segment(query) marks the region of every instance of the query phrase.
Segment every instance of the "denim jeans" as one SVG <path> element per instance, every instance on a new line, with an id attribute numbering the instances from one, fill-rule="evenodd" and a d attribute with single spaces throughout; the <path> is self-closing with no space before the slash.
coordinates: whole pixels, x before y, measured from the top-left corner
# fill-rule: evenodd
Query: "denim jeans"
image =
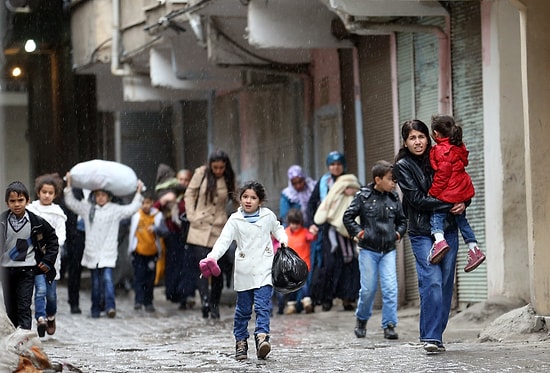
<path id="1" fill-rule="evenodd" d="M 101 310 L 101 303 L 103 296 L 105 303 L 105 310 L 116 309 L 115 302 L 115 293 L 112 275 L 113 268 L 105 267 L 107 268 L 101 268 L 91 269 L 92 290 L 91 299 L 92 303 L 91 310 L 92 317 L 99 317 Z"/>
<path id="2" fill-rule="evenodd" d="M 256 314 L 256 321 L 254 335 L 261 333 L 270 333 L 270 316 L 272 305 L 273 287 L 270 285 L 266 285 L 259 288 L 237 292 L 237 301 L 235 309 L 234 326 L 234 335 L 236 341 L 247 340 L 249 336 L 248 328 L 248 324 L 251 318 L 253 307 Z"/>
<path id="3" fill-rule="evenodd" d="M 148 305 L 152 305 L 153 299 L 154 284 L 156 275 L 156 267 L 155 256 L 143 256 L 145 255 L 134 254 L 132 262 L 134 270 L 134 282 L 135 304 Z"/>
<path id="4" fill-rule="evenodd" d="M 57 311 L 57 303 L 56 280 L 52 281 L 52 283 L 48 285 L 45 275 L 41 274 L 34 277 L 35 295 L 34 294 L 35 309 L 35 319 L 37 320 L 41 317 L 52 316 L 56 315 Z"/>
<path id="5" fill-rule="evenodd" d="M 361 286 L 355 316 L 361 320 L 369 320 L 372 314 L 372 310 L 378 282 L 379 276 L 382 295 L 382 315 L 381 326 L 385 329 L 390 323 L 396 326 L 398 321 L 397 308 L 398 288 L 396 270 L 396 249 L 385 253 L 380 253 L 365 249 L 361 249 L 359 253 L 360 284 Z"/>
<path id="6" fill-rule="evenodd" d="M 435 265 L 430 263 L 428 258 L 433 242 L 431 236 L 410 236 L 411 246 L 415 257 L 418 280 L 418 285 L 420 297 L 420 341 L 442 343 L 442 336 L 447 324 L 449 316 L 454 287 L 454 281 L 456 261 L 458 249 L 458 230 L 445 233 L 445 238 L 450 248 L 449 252 L 446 254 L 441 262 Z"/>
<path id="7" fill-rule="evenodd" d="M 462 214 L 458 215 L 454 215 L 457 225 L 466 244 L 473 242 L 477 242 L 475 235 L 466 217 L 466 210 Z M 438 233 L 443 233 L 444 229 L 445 221 L 447 216 L 447 212 L 439 213 L 432 213 L 430 220 L 431 228 L 431 234 Z"/>

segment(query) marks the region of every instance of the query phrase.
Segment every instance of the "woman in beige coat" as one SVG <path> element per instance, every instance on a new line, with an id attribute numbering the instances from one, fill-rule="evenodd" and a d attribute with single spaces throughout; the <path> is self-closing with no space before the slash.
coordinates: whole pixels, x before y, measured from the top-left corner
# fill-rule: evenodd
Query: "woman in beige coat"
<path id="1" fill-rule="evenodd" d="M 234 201 L 235 188 L 235 175 L 228 156 L 223 150 L 217 150 L 210 154 L 207 164 L 196 169 L 186 190 L 184 198 L 187 217 L 190 223 L 187 239 L 188 250 L 192 250 L 192 255 L 197 269 L 201 259 L 205 258 L 211 250 L 219 236 L 228 218 L 226 207 L 229 201 Z M 201 297 L 203 317 L 215 319 L 219 319 L 219 302 L 223 286 L 223 276 L 210 278 L 210 290 L 208 278 L 199 278 L 197 285 Z"/>

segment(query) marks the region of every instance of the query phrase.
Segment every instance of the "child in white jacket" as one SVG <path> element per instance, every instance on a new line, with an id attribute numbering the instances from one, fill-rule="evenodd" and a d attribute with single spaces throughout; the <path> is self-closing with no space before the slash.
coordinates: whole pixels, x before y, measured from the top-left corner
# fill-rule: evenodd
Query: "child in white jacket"
<path id="1" fill-rule="evenodd" d="M 241 189 L 239 196 L 240 206 L 237 212 L 232 214 L 225 225 L 211 252 L 200 263 L 201 274 L 206 277 L 213 275 L 219 277 L 220 271 L 217 262 L 229 248 L 234 239 L 237 244 L 235 255 L 234 276 L 234 289 L 237 293 L 237 300 L 234 319 L 234 334 L 236 341 L 236 360 L 243 360 L 248 358 L 248 323 L 251 318 L 253 307 L 256 314 L 256 323 L 254 333 L 258 358 L 265 359 L 271 350 L 269 342 L 271 303 L 273 293 L 272 278 L 272 268 L 274 253 L 271 234 L 282 244 L 288 245 L 288 238 L 283 227 L 279 222 L 275 214 L 269 209 L 260 205 L 265 201 L 266 195 L 264 187 L 256 181 L 248 181 Z"/>
<path id="2" fill-rule="evenodd" d="M 59 251 L 55 263 L 56 277 L 50 282 L 46 280 L 46 276 L 42 274 L 35 276 L 35 293 L 34 297 L 35 307 L 35 316 L 37 323 L 37 332 L 40 337 L 44 337 L 46 332 L 50 335 L 54 334 L 56 330 L 56 325 L 55 318 L 57 311 L 57 300 L 56 281 L 60 279 L 61 261 L 61 250 L 66 239 L 66 227 L 65 225 L 67 218 L 63 210 L 58 204 L 54 203 L 54 199 L 61 195 L 63 188 L 63 182 L 57 173 L 41 175 L 35 179 L 35 189 L 38 199 L 27 205 L 27 209 L 45 219 L 54 229 L 58 239 Z"/>
<path id="3" fill-rule="evenodd" d="M 82 261 L 82 266 L 90 269 L 92 279 L 91 308 L 92 319 L 100 317 L 102 296 L 103 294 L 108 318 L 116 317 L 115 295 L 112 272 L 115 267 L 118 254 L 118 235 L 120 221 L 131 216 L 140 209 L 142 197 L 141 192 L 143 184 L 139 180 L 135 196 L 129 205 L 121 205 L 111 202 L 112 194 L 104 190 L 93 191 L 94 203 L 87 200 L 79 200 L 74 197 L 71 186 L 71 179 L 69 171 L 66 175 L 66 187 L 64 191 L 66 206 L 77 214 L 83 217 L 85 225 L 85 246 Z"/>

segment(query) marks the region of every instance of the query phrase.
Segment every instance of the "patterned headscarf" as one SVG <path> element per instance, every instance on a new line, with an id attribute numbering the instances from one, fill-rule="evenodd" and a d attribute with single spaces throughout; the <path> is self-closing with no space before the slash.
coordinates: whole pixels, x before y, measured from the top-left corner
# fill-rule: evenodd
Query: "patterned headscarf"
<path id="1" fill-rule="evenodd" d="M 302 167 L 298 165 L 293 165 L 289 167 L 287 174 L 288 176 L 288 187 L 285 188 L 282 193 L 287 196 L 290 202 L 300 204 L 301 210 L 305 218 L 307 215 L 307 207 L 309 199 L 312 193 L 315 186 L 315 181 L 309 177 L 307 177 L 303 171 Z M 298 177 L 305 179 L 305 188 L 301 191 L 297 191 L 292 184 L 292 179 Z"/>

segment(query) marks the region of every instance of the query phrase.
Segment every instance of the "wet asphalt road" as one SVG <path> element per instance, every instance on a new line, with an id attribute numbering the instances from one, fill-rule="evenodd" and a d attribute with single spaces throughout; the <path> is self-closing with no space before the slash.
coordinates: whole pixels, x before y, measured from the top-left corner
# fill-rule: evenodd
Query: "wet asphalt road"
<path id="1" fill-rule="evenodd" d="M 69 363 L 87 372 L 345 372 L 550 372 L 550 342 L 532 342 L 480 343 L 475 340 L 480 326 L 473 325 L 469 328 L 449 326 L 445 335 L 446 353 L 427 355 L 418 341 L 418 308 L 400 309 L 400 321 L 397 329 L 399 341 L 385 341 L 380 325 L 380 311 L 376 311 L 367 326 L 367 337 L 359 340 L 353 335 L 354 319 L 353 312 L 343 310 L 337 302 L 331 311 L 323 313 L 320 309 L 312 314 L 275 315 L 271 321 L 272 351 L 266 360 L 257 360 L 252 337 L 249 340 L 249 359 L 241 363 L 234 359 L 234 340 L 232 334 L 233 306 L 227 305 L 221 306 L 221 320 L 203 319 L 198 306 L 190 310 L 178 310 L 177 305 L 165 301 L 162 286 L 155 289 L 155 305 L 157 310 L 154 314 L 133 310 L 133 293 L 117 292 L 117 316 L 112 320 L 103 315 L 98 319 L 92 319 L 89 314 L 89 291 L 81 292 L 81 306 L 83 313 L 79 315 L 70 314 L 66 298 L 66 289 L 61 282 L 58 287 L 59 298 L 56 334 L 42 339 L 44 349 L 52 361 Z M 225 290 L 224 299 L 230 303 L 234 297 L 231 292 Z M 249 330 L 253 333 L 252 321 Z"/>

